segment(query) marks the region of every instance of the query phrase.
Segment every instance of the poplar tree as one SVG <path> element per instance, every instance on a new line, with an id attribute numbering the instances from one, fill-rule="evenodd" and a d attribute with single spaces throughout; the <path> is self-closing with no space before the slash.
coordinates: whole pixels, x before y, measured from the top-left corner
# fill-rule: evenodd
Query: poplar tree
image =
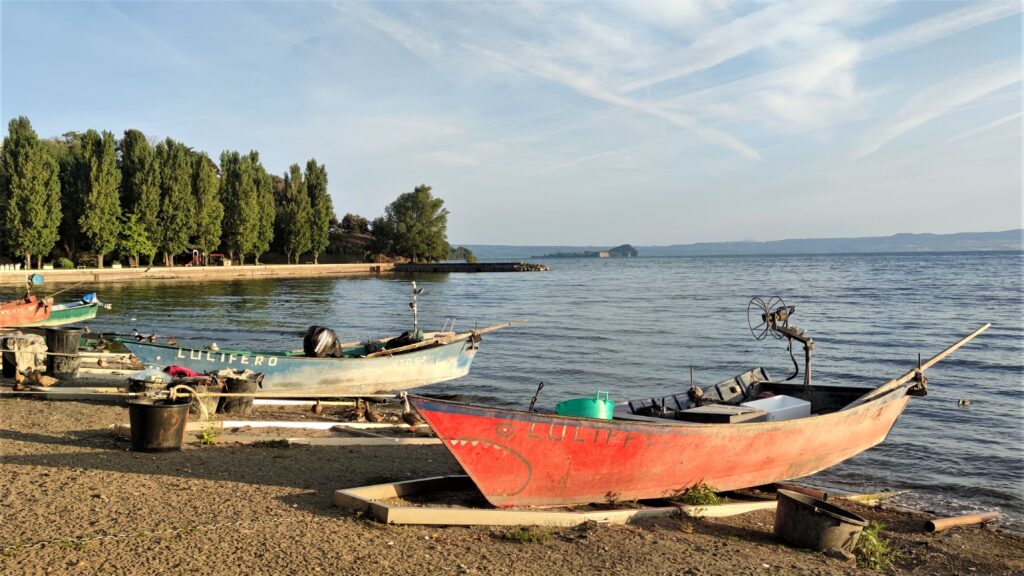
<path id="1" fill-rule="evenodd" d="M 61 193 L 62 217 L 59 228 L 59 237 L 65 253 L 68 258 L 75 261 L 79 248 L 87 243 L 79 223 L 84 211 L 85 200 L 89 187 L 89 166 L 84 157 L 83 142 L 83 135 L 77 132 L 68 132 L 63 135 L 64 153 L 58 158 Z"/>
<path id="2" fill-rule="evenodd" d="M 122 184 L 121 189 L 122 207 L 125 212 L 136 215 L 138 222 L 151 244 L 155 243 L 161 232 L 159 217 L 161 202 L 160 180 L 161 176 L 154 149 L 140 130 L 130 129 L 125 131 L 120 144 L 120 162 L 122 174 Z M 152 266 L 152 253 L 147 253 Z"/>
<path id="3" fill-rule="evenodd" d="M 310 249 L 311 245 L 312 235 L 310 230 L 312 213 L 309 196 L 307 192 L 300 166 L 294 163 L 284 177 L 284 202 L 281 208 L 280 217 L 282 221 L 283 241 L 284 250 L 290 264 L 292 254 L 295 254 L 295 263 L 298 263 L 302 254 Z"/>
<path id="4" fill-rule="evenodd" d="M 0 227 L 3 231 L 0 240 L 5 242 L 5 249 L 10 253 L 24 256 L 26 269 L 31 268 L 33 254 L 39 254 L 40 267 L 43 256 L 52 250 L 57 241 L 61 214 L 60 187 L 57 162 L 41 143 L 27 118 L 22 116 L 10 121 L 8 135 L 4 138 L 2 151 L 0 155 Z"/>
<path id="5" fill-rule="evenodd" d="M 245 254 L 253 252 L 256 244 L 256 233 L 260 207 L 257 201 L 256 171 L 250 155 L 242 156 L 236 151 L 224 151 L 221 155 L 221 197 L 224 207 L 224 216 L 222 226 L 222 241 L 232 259 L 237 255 L 240 263 L 244 265 Z"/>
<path id="6" fill-rule="evenodd" d="M 318 264 L 319 254 L 324 252 L 329 244 L 330 221 L 334 215 L 332 200 L 328 192 L 326 166 L 317 163 L 315 159 L 311 159 L 307 162 L 305 175 L 306 187 L 311 206 L 310 247 L 314 257 L 314 263 Z"/>
<path id="7" fill-rule="evenodd" d="M 191 151 L 183 144 L 168 138 L 156 146 L 155 154 L 160 168 L 160 188 L 161 196 L 159 218 L 160 233 L 156 243 L 159 249 L 164 252 L 165 266 L 173 266 L 173 256 L 188 248 L 191 235 L 195 226 L 193 220 L 194 211 L 192 189 L 192 162 Z"/>
<path id="8" fill-rule="evenodd" d="M 82 214 L 78 221 L 81 230 L 97 257 L 97 266 L 102 269 L 105 255 L 116 248 L 121 224 L 121 209 L 120 194 L 121 174 L 117 166 L 115 136 L 106 130 L 101 134 L 91 129 L 82 138 L 83 168 L 88 167 L 89 179 L 86 187 Z"/>
<path id="9" fill-rule="evenodd" d="M 252 150 L 248 156 L 253 167 L 254 179 L 254 185 L 256 189 L 256 220 L 254 230 L 252 250 L 254 254 L 254 261 L 258 265 L 260 256 L 269 250 L 274 237 L 274 223 L 276 211 L 273 192 L 273 177 L 268 174 L 260 162 L 258 152 Z"/>
<path id="10" fill-rule="evenodd" d="M 224 207 L 220 198 L 220 186 L 218 179 L 217 167 L 205 152 L 194 155 L 193 187 L 196 209 L 196 243 L 201 249 L 204 255 L 204 260 L 209 253 L 219 247 L 221 240 L 222 221 L 224 216 Z"/>

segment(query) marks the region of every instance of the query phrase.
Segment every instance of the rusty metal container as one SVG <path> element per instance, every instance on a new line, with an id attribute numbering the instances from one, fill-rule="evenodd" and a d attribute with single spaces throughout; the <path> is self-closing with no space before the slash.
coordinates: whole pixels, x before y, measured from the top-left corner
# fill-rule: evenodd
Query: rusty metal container
<path id="1" fill-rule="evenodd" d="M 852 553 L 862 531 L 868 524 L 866 520 L 837 506 L 807 495 L 780 488 L 777 492 L 777 502 L 774 535 L 791 545 L 802 548 L 809 548 L 821 551 L 835 548 Z"/>

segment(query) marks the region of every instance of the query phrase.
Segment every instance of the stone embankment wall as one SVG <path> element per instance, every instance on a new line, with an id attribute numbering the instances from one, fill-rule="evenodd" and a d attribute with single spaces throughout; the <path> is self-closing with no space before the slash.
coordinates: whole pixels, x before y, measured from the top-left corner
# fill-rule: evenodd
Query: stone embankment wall
<path id="1" fill-rule="evenodd" d="M 70 283 L 131 282 L 143 280 L 176 281 L 203 281 L 227 279 L 285 278 L 357 275 L 368 275 L 392 272 L 394 265 L 387 263 L 360 263 L 356 264 L 322 264 L 221 266 L 164 268 L 160 267 L 146 268 L 95 269 L 10 271 L 0 271 L 0 286 L 24 286 L 27 274 L 38 273 L 44 276 L 46 284 Z"/>

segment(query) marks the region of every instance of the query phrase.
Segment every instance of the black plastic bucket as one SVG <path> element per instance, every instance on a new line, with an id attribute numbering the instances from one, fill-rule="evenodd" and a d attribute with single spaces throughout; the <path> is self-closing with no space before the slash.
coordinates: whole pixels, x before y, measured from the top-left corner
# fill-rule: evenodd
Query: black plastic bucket
<path id="1" fill-rule="evenodd" d="M 227 374 L 223 371 L 218 373 L 218 379 L 224 382 L 225 387 L 224 392 L 235 394 L 255 394 L 260 386 L 265 374 L 256 372 L 247 371 L 236 371 L 232 374 Z M 226 414 L 243 415 L 251 414 L 253 402 L 253 395 L 244 397 L 221 397 L 217 412 Z"/>
<path id="2" fill-rule="evenodd" d="M 15 376 L 17 366 L 14 352 L 6 350 L 6 341 L 4 341 L 5 346 L 0 349 L 0 359 L 2 359 L 2 376 L 8 378 L 14 378 Z"/>
<path id="3" fill-rule="evenodd" d="M 187 396 L 171 400 L 167 399 L 155 400 L 137 400 L 128 403 L 131 434 L 131 445 L 133 451 L 155 452 L 181 450 L 187 417 L 192 397 Z"/>
<path id="4" fill-rule="evenodd" d="M 866 520 L 857 515 L 819 499 L 792 491 L 781 489 L 777 491 L 777 504 L 774 531 L 775 536 L 796 547 L 820 550 L 837 549 L 852 552 L 862 531 L 869 524 Z"/>
<path id="5" fill-rule="evenodd" d="M 77 372 L 79 365 L 79 359 L 77 353 L 83 329 L 76 327 L 50 327 L 45 329 L 45 341 L 48 351 L 46 363 L 46 372 L 53 377 L 72 376 Z"/>

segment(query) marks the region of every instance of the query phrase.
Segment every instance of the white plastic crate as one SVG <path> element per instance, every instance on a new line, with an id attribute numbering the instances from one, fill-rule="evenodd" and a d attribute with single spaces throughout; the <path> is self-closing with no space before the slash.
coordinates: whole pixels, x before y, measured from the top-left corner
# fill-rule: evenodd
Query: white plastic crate
<path id="1" fill-rule="evenodd" d="M 773 397 L 741 403 L 741 406 L 765 410 L 767 414 L 766 421 L 779 421 L 806 417 L 810 416 L 811 410 L 811 403 L 794 397 L 782 395 L 778 395 Z"/>

